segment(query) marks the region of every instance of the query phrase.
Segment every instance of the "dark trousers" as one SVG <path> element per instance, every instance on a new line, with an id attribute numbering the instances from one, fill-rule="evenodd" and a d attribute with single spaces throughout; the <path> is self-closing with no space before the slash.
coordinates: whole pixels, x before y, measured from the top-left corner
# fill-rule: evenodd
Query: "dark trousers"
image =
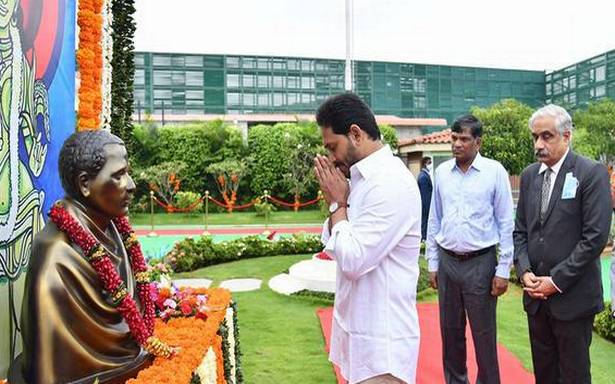
<path id="1" fill-rule="evenodd" d="M 571 321 L 563 321 L 553 318 L 546 303 L 542 303 L 535 315 L 528 315 L 529 332 L 536 383 L 543 384 L 591 384 L 589 347 L 592 339 L 592 328 L 594 315 Z"/>
<path id="2" fill-rule="evenodd" d="M 422 213 L 421 234 L 421 238 L 422 240 L 426 240 L 427 236 L 428 220 L 429 216 L 429 206 L 423 206 L 422 209 Z"/>
<path id="3" fill-rule="evenodd" d="M 472 336 L 474 343 L 478 368 L 477 384 L 499 384 L 500 380 L 496 344 L 496 307 L 497 299 L 490 294 L 497 261 L 495 249 L 485 254 L 462 262 L 439 250 L 438 289 L 440 316 L 440 322 L 443 345 L 443 362 L 445 379 L 447 384 L 464 384 L 469 383 L 466 361 L 467 357 L 466 344 L 466 315 L 469 320 Z"/>

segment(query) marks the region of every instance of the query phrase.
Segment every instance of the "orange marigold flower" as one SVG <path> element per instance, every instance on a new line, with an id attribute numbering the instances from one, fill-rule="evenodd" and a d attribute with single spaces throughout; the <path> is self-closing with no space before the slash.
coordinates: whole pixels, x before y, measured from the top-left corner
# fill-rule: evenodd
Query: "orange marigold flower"
<path id="1" fill-rule="evenodd" d="M 173 318 L 165 323 L 158 319 L 155 326 L 155 333 L 159 339 L 170 345 L 180 347 L 180 353 L 171 359 L 155 358 L 151 366 L 139 373 L 137 378 L 129 380 L 127 384 L 155 383 L 182 384 L 189 383 L 193 372 L 201 362 L 209 347 L 213 347 L 217 358 L 217 384 L 225 384 L 221 337 L 216 334 L 225 316 L 226 310 L 230 304 L 231 296 L 229 291 L 219 288 L 213 289 L 199 289 L 194 291 L 208 296 L 208 306 L 213 309 L 205 317 Z"/>

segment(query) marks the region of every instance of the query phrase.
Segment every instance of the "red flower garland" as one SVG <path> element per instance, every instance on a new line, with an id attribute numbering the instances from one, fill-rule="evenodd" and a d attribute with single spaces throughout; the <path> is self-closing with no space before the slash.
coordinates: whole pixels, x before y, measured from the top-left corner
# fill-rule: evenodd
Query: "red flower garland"
<path id="1" fill-rule="evenodd" d="M 123 240 L 128 253 L 135 278 L 137 282 L 137 290 L 144 314 L 140 313 L 134 300 L 129 294 L 125 283 L 119 275 L 109 257 L 108 253 L 102 246 L 66 209 L 61 202 L 57 202 L 51 209 L 49 215 L 52 221 L 81 249 L 101 280 L 106 291 L 110 293 L 112 299 L 121 315 L 127 323 L 134 339 L 149 352 L 157 356 L 171 357 L 177 351 L 153 336 L 155 315 L 154 302 L 151 293 L 151 284 L 147 267 L 140 245 L 126 217 L 114 219 L 115 224 Z"/>

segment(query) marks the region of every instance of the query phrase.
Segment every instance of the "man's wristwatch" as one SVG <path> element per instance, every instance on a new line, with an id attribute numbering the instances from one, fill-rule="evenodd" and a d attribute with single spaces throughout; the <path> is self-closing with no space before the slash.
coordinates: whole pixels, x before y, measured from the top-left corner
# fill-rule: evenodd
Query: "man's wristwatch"
<path id="1" fill-rule="evenodd" d="M 330 214 L 331 214 L 335 213 L 338 209 L 343 208 L 347 208 L 349 204 L 340 202 L 341 203 L 335 202 L 334 202 L 329 205 L 329 210 Z"/>

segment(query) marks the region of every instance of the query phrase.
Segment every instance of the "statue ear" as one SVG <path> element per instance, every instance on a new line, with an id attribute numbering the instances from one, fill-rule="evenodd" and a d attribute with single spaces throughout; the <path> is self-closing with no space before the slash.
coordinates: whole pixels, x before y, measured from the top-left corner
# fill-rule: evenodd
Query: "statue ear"
<path id="1" fill-rule="evenodd" d="M 87 172 L 83 171 L 81 172 L 80 172 L 77 178 L 78 187 L 79 191 L 83 197 L 88 198 L 90 194 L 90 178 Z"/>

